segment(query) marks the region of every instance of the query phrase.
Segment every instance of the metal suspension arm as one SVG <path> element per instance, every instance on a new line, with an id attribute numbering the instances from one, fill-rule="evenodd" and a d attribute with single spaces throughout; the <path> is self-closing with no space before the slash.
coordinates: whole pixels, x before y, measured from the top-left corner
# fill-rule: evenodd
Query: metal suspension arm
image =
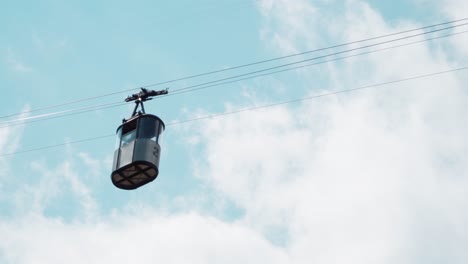
<path id="1" fill-rule="evenodd" d="M 140 89 L 143 90 L 138 93 L 133 94 L 125 99 L 126 102 L 135 101 L 139 100 L 139 101 L 143 102 L 151 99 L 156 96 L 168 94 L 168 90 L 166 89 L 158 91 L 150 90 L 144 89 L 146 88 L 142 88 Z"/>
<path id="2" fill-rule="evenodd" d="M 125 102 L 128 102 L 135 101 L 135 107 L 132 114 L 132 117 L 136 116 L 139 113 L 145 113 L 144 105 L 143 102 L 150 100 L 151 100 L 156 96 L 168 94 L 168 89 L 161 90 L 157 91 L 152 90 L 148 90 L 144 88 L 141 88 L 141 92 L 133 94 L 125 99 Z M 141 105 L 142 112 L 137 112 L 138 108 Z M 125 118 L 124 121 L 125 123 Z"/>

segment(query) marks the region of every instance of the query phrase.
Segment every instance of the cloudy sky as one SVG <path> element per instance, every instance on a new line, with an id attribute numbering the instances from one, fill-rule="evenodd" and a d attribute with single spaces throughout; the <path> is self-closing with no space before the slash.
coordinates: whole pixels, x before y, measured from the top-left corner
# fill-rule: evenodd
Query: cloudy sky
<path id="1" fill-rule="evenodd" d="M 157 99 L 146 104 L 146 110 L 161 117 L 168 124 L 164 135 L 159 177 L 153 182 L 133 191 L 115 189 L 110 180 L 114 143 L 113 133 L 123 118 L 130 116 L 133 105 L 129 104 L 68 115 L 70 110 L 121 102 L 139 87 L 246 64 L 466 18 L 468 3 L 458 0 L 335 1 L 319 0 L 131 1 L 46 1 L 5 1 L 0 18 L 0 87 L 0 263 L 360 263 L 468 263 L 468 225 L 468 78 L 464 67 L 468 67 L 468 20 L 357 43 L 152 87 L 174 90 L 227 78 L 234 82 Z M 180 122 L 210 115 L 357 88 L 369 88 L 185 123 Z M 314 65 L 242 81 L 231 77 L 290 63 L 292 67 Z M 372 85 L 418 77 L 425 77 L 379 86 Z M 62 144 L 62 146 L 27 152 L 23 151 Z M 102 136 L 79 144 L 73 142 Z M 64 103 L 63 106 L 37 110 Z"/>

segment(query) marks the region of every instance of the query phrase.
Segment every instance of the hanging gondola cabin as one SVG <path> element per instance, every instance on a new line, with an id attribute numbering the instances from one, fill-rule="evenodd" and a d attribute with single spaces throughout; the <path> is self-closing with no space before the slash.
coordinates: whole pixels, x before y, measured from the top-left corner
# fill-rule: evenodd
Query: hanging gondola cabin
<path id="1" fill-rule="evenodd" d="M 117 187 L 122 189 L 131 190 L 138 188 L 156 179 L 159 173 L 159 167 L 161 148 L 159 142 L 161 135 L 165 128 L 164 122 L 158 117 L 154 115 L 144 113 L 144 107 L 142 112 L 136 113 L 137 106 L 144 101 L 139 98 L 133 116 L 128 120 L 124 120 L 123 124 L 118 127 L 117 132 L 117 140 L 114 154 L 113 169 L 111 176 L 112 183 Z"/>

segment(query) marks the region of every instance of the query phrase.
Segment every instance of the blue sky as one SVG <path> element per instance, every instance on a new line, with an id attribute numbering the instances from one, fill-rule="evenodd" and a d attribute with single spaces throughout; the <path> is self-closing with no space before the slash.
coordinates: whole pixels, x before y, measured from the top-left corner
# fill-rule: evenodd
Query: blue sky
<path id="1" fill-rule="evenodd" d="M 134 256 L 140 264 L 161 261 L 175 263 L 265 262 L 296 263 L 465 263 L 468 258 L 463 246 L 468 242 L 467 186 L 468 182 L 468 131 L 466 73 L 461 72 L 293 104 L 167 127 L 164 136 L 159 178 L 133 192 L 116 189 L 110 181 L 114 137 L 10 156 L 0 156 L 0 259 L 1 263 L 98 263 L 107 262 L 126 263 Z M 18 118 L 122 101 L 131 91 L 37 112 L 28 111 L 61 103 L 130 89 L 201 73 L 462 18 L 468 6 L 455 0 L 369 1 L 245 0 L 164 2 L 146 1 L 87 1 L 9 1 L 3 5 L 0 18 L 0 85 L 2 89 L 0 116 L 23 112 Z M 455 36 L 273 75 L 154 100 L 145 104 L 146 111 L 160 116 L 166 124 L 236 109 L 394 80 L 467 66 L 468 40 L 467 33 Z M 0 128 L 0 155 L 40 147 L 112 134 L 124 118 L 130 116 L 133 104 L 70 116 Z M 172 90 L 313 56 L 308 55 L 218 74 L 185 80 L 150 88 Z M 454 29 L 452 33 L 466 30 L 466 26 Z"/>

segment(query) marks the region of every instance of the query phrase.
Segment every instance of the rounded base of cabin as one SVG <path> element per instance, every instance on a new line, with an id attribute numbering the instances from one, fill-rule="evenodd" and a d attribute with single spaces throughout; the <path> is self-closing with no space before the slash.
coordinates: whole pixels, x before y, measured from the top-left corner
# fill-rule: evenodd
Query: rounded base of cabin
<path id="1" fill-rule="evenodd" d="M 132 190 L 140 187 L 152 181 L 157 177 L 159 172 L 157 167 L 153 164 L 149 162 L 145 161 L 135 161 L 114 171 L 111 176 L 112 183 L 118 188 L 128 190 Z"/>

